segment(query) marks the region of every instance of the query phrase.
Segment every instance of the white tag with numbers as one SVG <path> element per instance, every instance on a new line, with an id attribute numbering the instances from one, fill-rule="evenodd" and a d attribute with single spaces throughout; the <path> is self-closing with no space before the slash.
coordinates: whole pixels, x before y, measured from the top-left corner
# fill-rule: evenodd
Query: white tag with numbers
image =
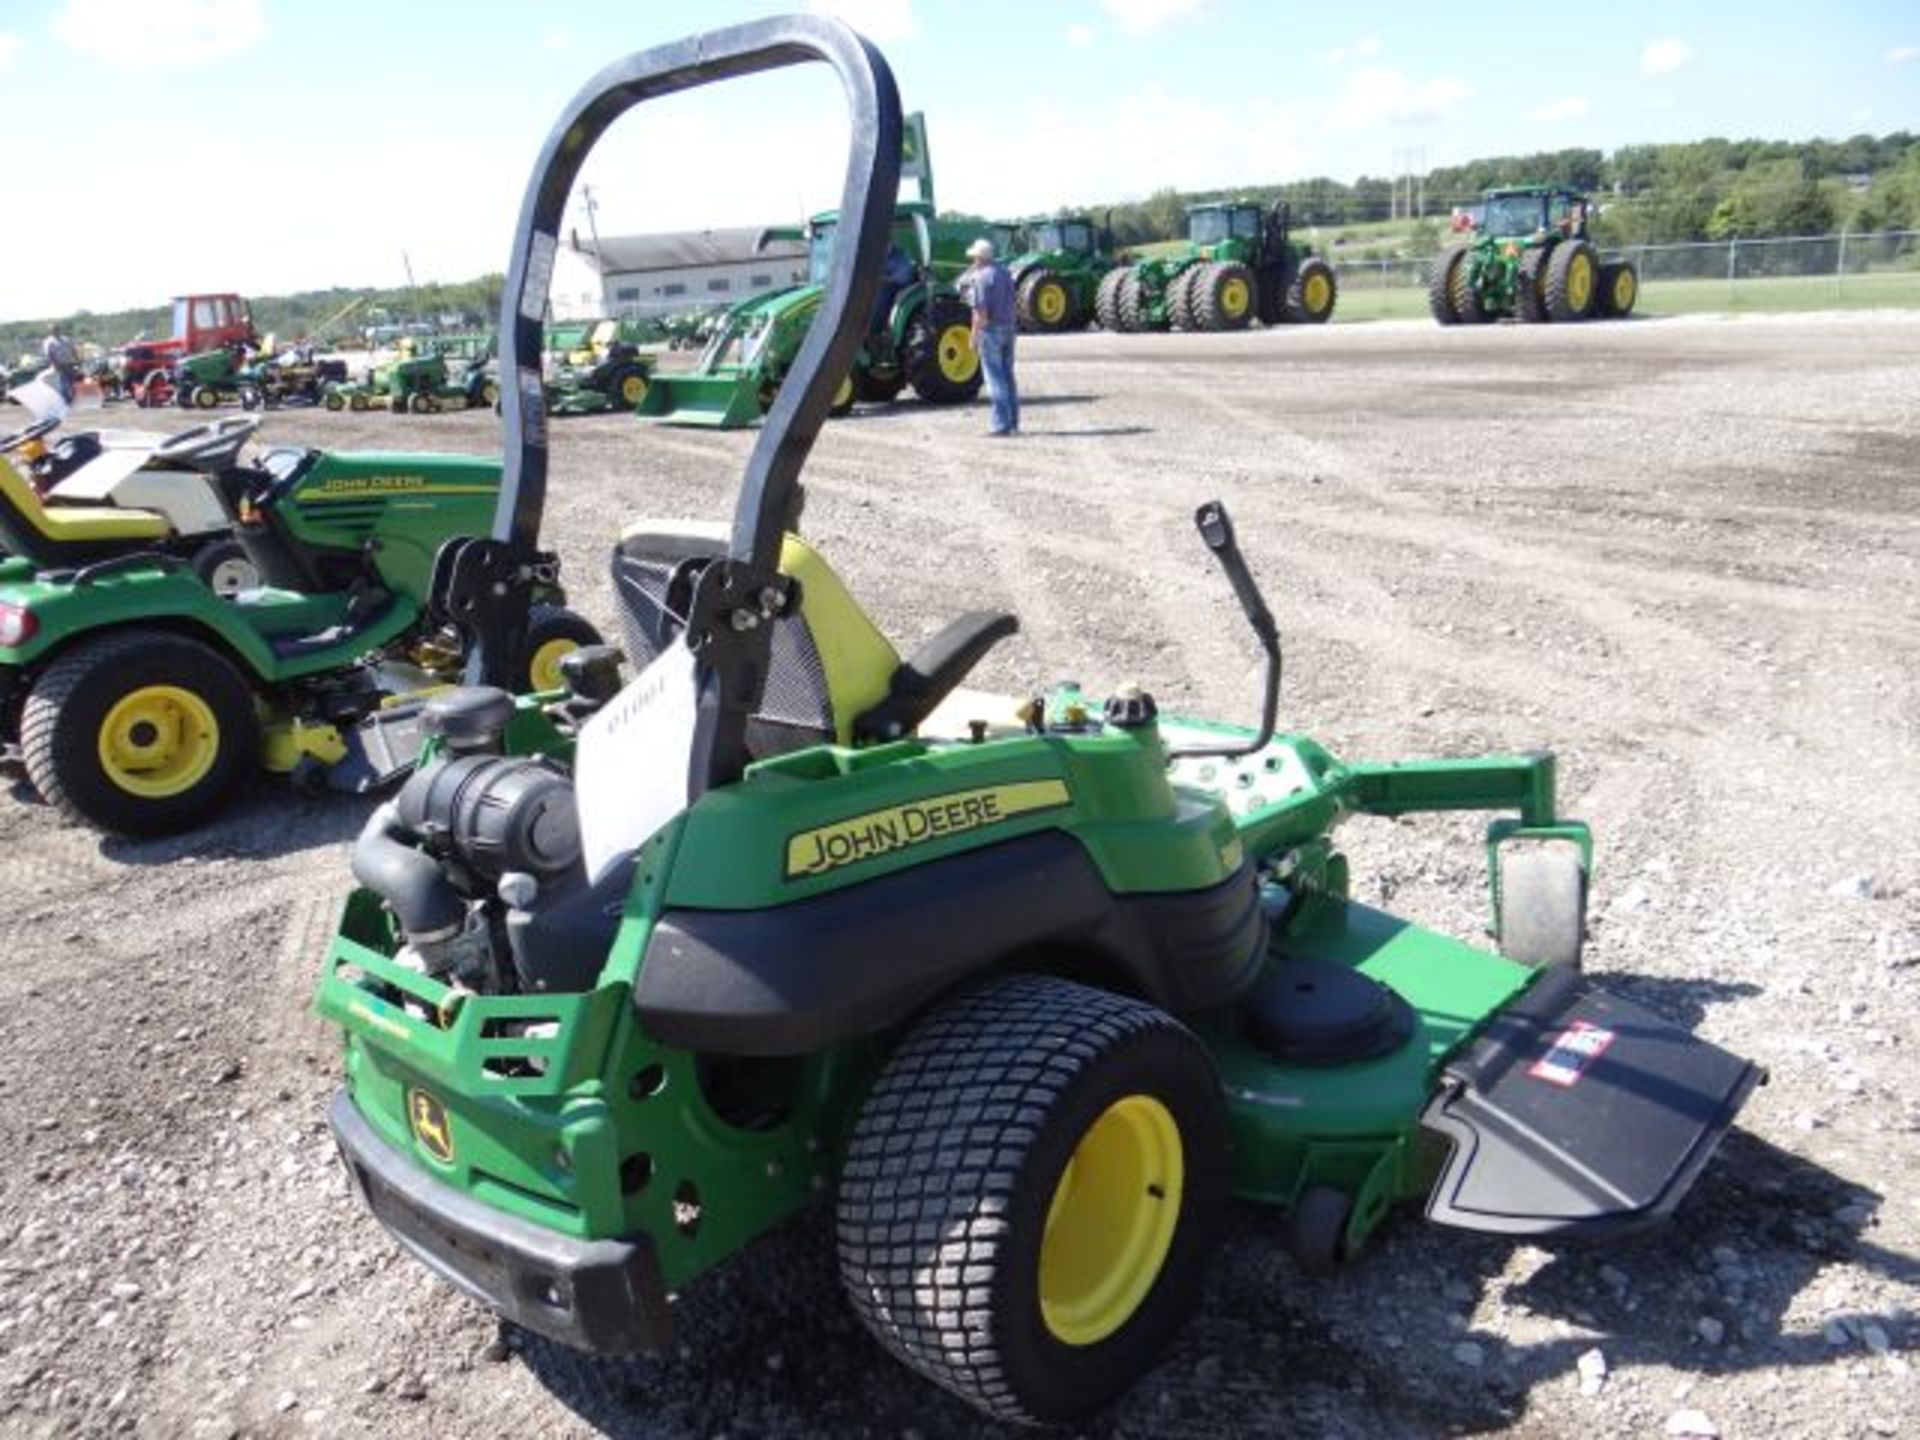
<path id="1" fill-rule="evenodd" d="M 590 882 L 599 880 L 618 858 L 637 849 L 688 806 L 690 765 L 696 724 L 698 684 L 695 656 L 678 637 L 653 662 L 582 726 L 576 746 L 575 781 L 583 855 Z"/>

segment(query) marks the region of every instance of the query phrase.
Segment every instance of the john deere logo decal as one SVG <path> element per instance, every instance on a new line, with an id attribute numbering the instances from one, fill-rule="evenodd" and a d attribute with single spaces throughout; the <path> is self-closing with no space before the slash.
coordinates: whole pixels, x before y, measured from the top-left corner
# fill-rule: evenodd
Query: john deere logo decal
<path id="1" fill-rule="evenodd" d="M 450 1121 L 441 1103 L 427 1092 L 412 1088 L 408 1093 L 409 1112 L 412 1130 L 422 1146 L 432 1158 L 442 1163 L 451 1163 L 454 1155 Z"/>
<path id="2" fill-rule="evenodd" d="M 964 790 L 863 814 L 793 835 L 787 843 L 784 878 L 791 880 L 809 877 L 937 839 L 1003 823 L 1023 815 L 1068 805 L 1071 796 L 1064 782 L 1051 779 Z"/>

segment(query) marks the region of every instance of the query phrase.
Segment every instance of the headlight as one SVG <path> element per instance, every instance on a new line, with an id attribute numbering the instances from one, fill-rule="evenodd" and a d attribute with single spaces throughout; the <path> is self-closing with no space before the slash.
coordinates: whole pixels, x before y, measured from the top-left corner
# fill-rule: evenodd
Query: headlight
<path id="1" fill-rule="evenodd" d="M 37 620 L 30 610 L 18 605 L 0 602 L 0 647 L 12 648 L 24 645 L 36 635 L 38 627 Z"/>

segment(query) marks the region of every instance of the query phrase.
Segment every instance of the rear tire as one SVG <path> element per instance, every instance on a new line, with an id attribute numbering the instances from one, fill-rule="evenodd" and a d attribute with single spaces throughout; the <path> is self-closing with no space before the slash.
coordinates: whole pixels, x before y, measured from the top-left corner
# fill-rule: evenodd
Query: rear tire
<path id="1" fill-rule="evenodd" d="M 1084 325 L 1070 285 L 1049 268 L 1040 265 L 1023 276 L 1016 295 L 1016 309 L 1020 330 L 1032 333 L 1059 333 Z"/>
<path id="2" fill-rule="evenodd" d="M 1457 263 L 1452 266 L 1448 279 L 1448 296 L 1453 313 L 1461 324 L 1478 324 L 1488 322 L 1492 317 L 1483 304 L 1478 286 L 1474 283 L 1471 253 L 1463 251 Z"/>
<path id="3" fill-rule="evenodd" d="M 1170 328 L 1181 331 L 1195 331 L 1203 328 L 1195 312 L 1196 289 L 1201 273 L 1206 267 L 1206 262 L 1200 262 L 1181 270 L 1167 283 L 1165 309 Z"/>
<path id="4" fill-rule="evenodd" d="M 1229 1175 L 1228 1140 L 1219 1082 L 1201 1042 L 1169 1015 L 1141 1002 L 1045 975 L 1013 975 L 996 979 L 930 1010 L 895 1049 L 862 1106 L 840 1180 L 836 1221 L 842 1276 L 855 1310 L 882 1345 L 907 1365 L 998 1419 L 1028 1423 L 1063 1423 L 1095 1409 L 1136 1381 L 1195 1307 L 1224 1206 Z"/>
<path id="5" fill-rule="evenodd" d="M 1464 263 L 1467 250 L 1463 247 L 1443 251 L 1435 260 L 1429 274 L 1428 291 L 1429 308 L 1434 320 L 1443 325 L 1452 325 L 1460 322 L 1461 317 L 1454 308 L 1452 298 L 1454 269 Z"/>
<path id="6" fill-rule="evenodd" d="M 1581 239 L 1568 239 L 1555 246 L 1546 267 L 1546 278 L 1543 293 L 1548 315 L 1556 322 L 1584 320 L 1592 316 L 1600 291 L 1600 270 L 1597 254 L 1590 243 Z"/>
<path id="7" fill-rule="evenodd" d="M 1586 875 L 1576 854 L 1566 844 L 1541 844 L 1509 850 L 1503 847 L 1500 862 L 1501 913 L 1498 940 L 1501 954 L 1520 963 L 1579 971 L 1582 967 L 1586 898 Z"/>
<path id="8" fill-rule="evenodd" d="M 1126 268 L 1118 267 L 1107 272 L 1101 279 L 1095 292 L 1094 317 L 1100 327 L 1112 333 L 1117 333 L 1122 329 L 1119 311 L 1118 292 L 1120 284 L 1128 273 Z"/>
<path id="9" fill-rule="evenodd" d="M 1138 274 L 1132 271 L 1125 271 L 1116 288 L 1117 313 L 1120 322 L 1119 329 L 1124 333 L 1138 333 L 1149 329 L 1144 290 Z"/>
<path id="10" fill-rule="evenodd" d="M 1286 299 L 1287 318 L 1296 323 L 1309 324 L 1324 324 L 1329 320 L 1337 303 L 1338 283 L 1332 267 L 1317 257 L 1310 257 L 1302 261 L 1288 289 Z"/>
<path id="11" fill-rule="evenodd" d="M 166 834 L 192 827 L 213 812 L 257 763 L 260 735 L 252 688 L 231 662 L 207 645 L 164 630 L 133 629 L 83 641 L 54 660 L 35 681 L 22 712 L 20 741 L 28 776 L 43 798 L 69 819 L 129 836 Z"/>
<path id="12" fill-rule="evenodd" d="M 971 342 L 971 312 L 965 303 L 953 296 L 939 294 L 920 306 L 908 322 L 901 350 L 907 380 L 921 400 L 939 405 L 970 402 L 982 387 L 983 369 Z"/>
<path id="13" fill-rule="evenodd" d="M 1189 308 L 1199 328 L 1216 332 L 1245 330 L 1253 319 L 1256 296 L 1254 273 L 1244 264 L 1230 261 L 1205 265 L 1194 282 L 1190 293 Z"/>
<path id="14" fill-rule="evenodd" d="M 1601 265 L 1599 313 L 1609 318 L 1624 318 L 1631 314 L 1637 302 L 1638 286 L 1637 268 L 1629 261 L 1617 261 Z"/>
<path id="15" fill-rule="evenodd" d="M 1552 252 L 1550 248 L 1542 246 L 1525 250 L 1519 259 L 1515 287 L 1515 312 L 1518 319 L 1526 323 L 1543 323 L 1549 319 L 1544 295 L 1543 274 Z"/>

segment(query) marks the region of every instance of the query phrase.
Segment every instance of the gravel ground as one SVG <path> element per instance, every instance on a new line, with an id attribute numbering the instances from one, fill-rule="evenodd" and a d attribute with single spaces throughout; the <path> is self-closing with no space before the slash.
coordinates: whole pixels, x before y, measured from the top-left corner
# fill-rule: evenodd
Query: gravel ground
<path id="1" fill-rule="evenodd" d="M 1239 718 L 1255 713 L 1255 649 L 1186 519 L 1200 498 L 1226 497 L 1287 637 L 1285 722 L 1356 758 L 1555 746 L 1568 808 L 1593 822 L 1600 846 L 1588 964 L 1610 985 L 1679 1017 L 1772 1072 L 1672 1227 L 1628 1246 L 1557 1254 L 1400 1221 L 1338 1278 L 1300 1277 L 1264 1212 L 1234 1213 L 1197 1323 L 1089 1433 L 1764 1437 L 1920 1435 L 1920 1206 L 1898 1178 L 1919 1171 L 1920 846 L 1913 827 L 1920 714 L 1920 315 L 1866 315 L 1441 332 L 1421 324 L 1205 337 L 1062 337 L 1023 345 L 1028 434 L 1014 443 L 983 440 L 984 414 L 900 407 L 831 424 L 811 466 L 808 530 L 903 647 L 966 607 L 1006 606 L 1025 624 L 976 682 L 1021 691 L 1070 675 L 1097 689 L 1139 678 L 1168 706 Z M 681 1301 L 681 1345 L 662 1358 L 594 1365 L 497 1327 L 398 1253 L 347 1192 L 323 1124 L 338 1042 L 305 1008 L 364 805 L 302 799 L 263 780 L 224 822 L 186 839 L 131 845 L 63 827 L 21 790 L 0 808 L 0 1146 L 0 1431 L 10 1434 L 299 1435 L 966 1435 L 991 1427 L 882 1359 L 837 1296 L 827 1226 L 816 1215 L 767 1238 Z M 561 427 L 550 529 L 586 611 L 607 620 L 604 556 L 622 516 L 720 513 L 752 436 L 652 431 L 606 416 Z M 1475 822 L 1358 822 L 1347 835 L 1359 896 L 1473 939 L 1485 904 Z M 283 414 L 267 421 L 272 440 L 488 450 L 493 418 Z"/>

